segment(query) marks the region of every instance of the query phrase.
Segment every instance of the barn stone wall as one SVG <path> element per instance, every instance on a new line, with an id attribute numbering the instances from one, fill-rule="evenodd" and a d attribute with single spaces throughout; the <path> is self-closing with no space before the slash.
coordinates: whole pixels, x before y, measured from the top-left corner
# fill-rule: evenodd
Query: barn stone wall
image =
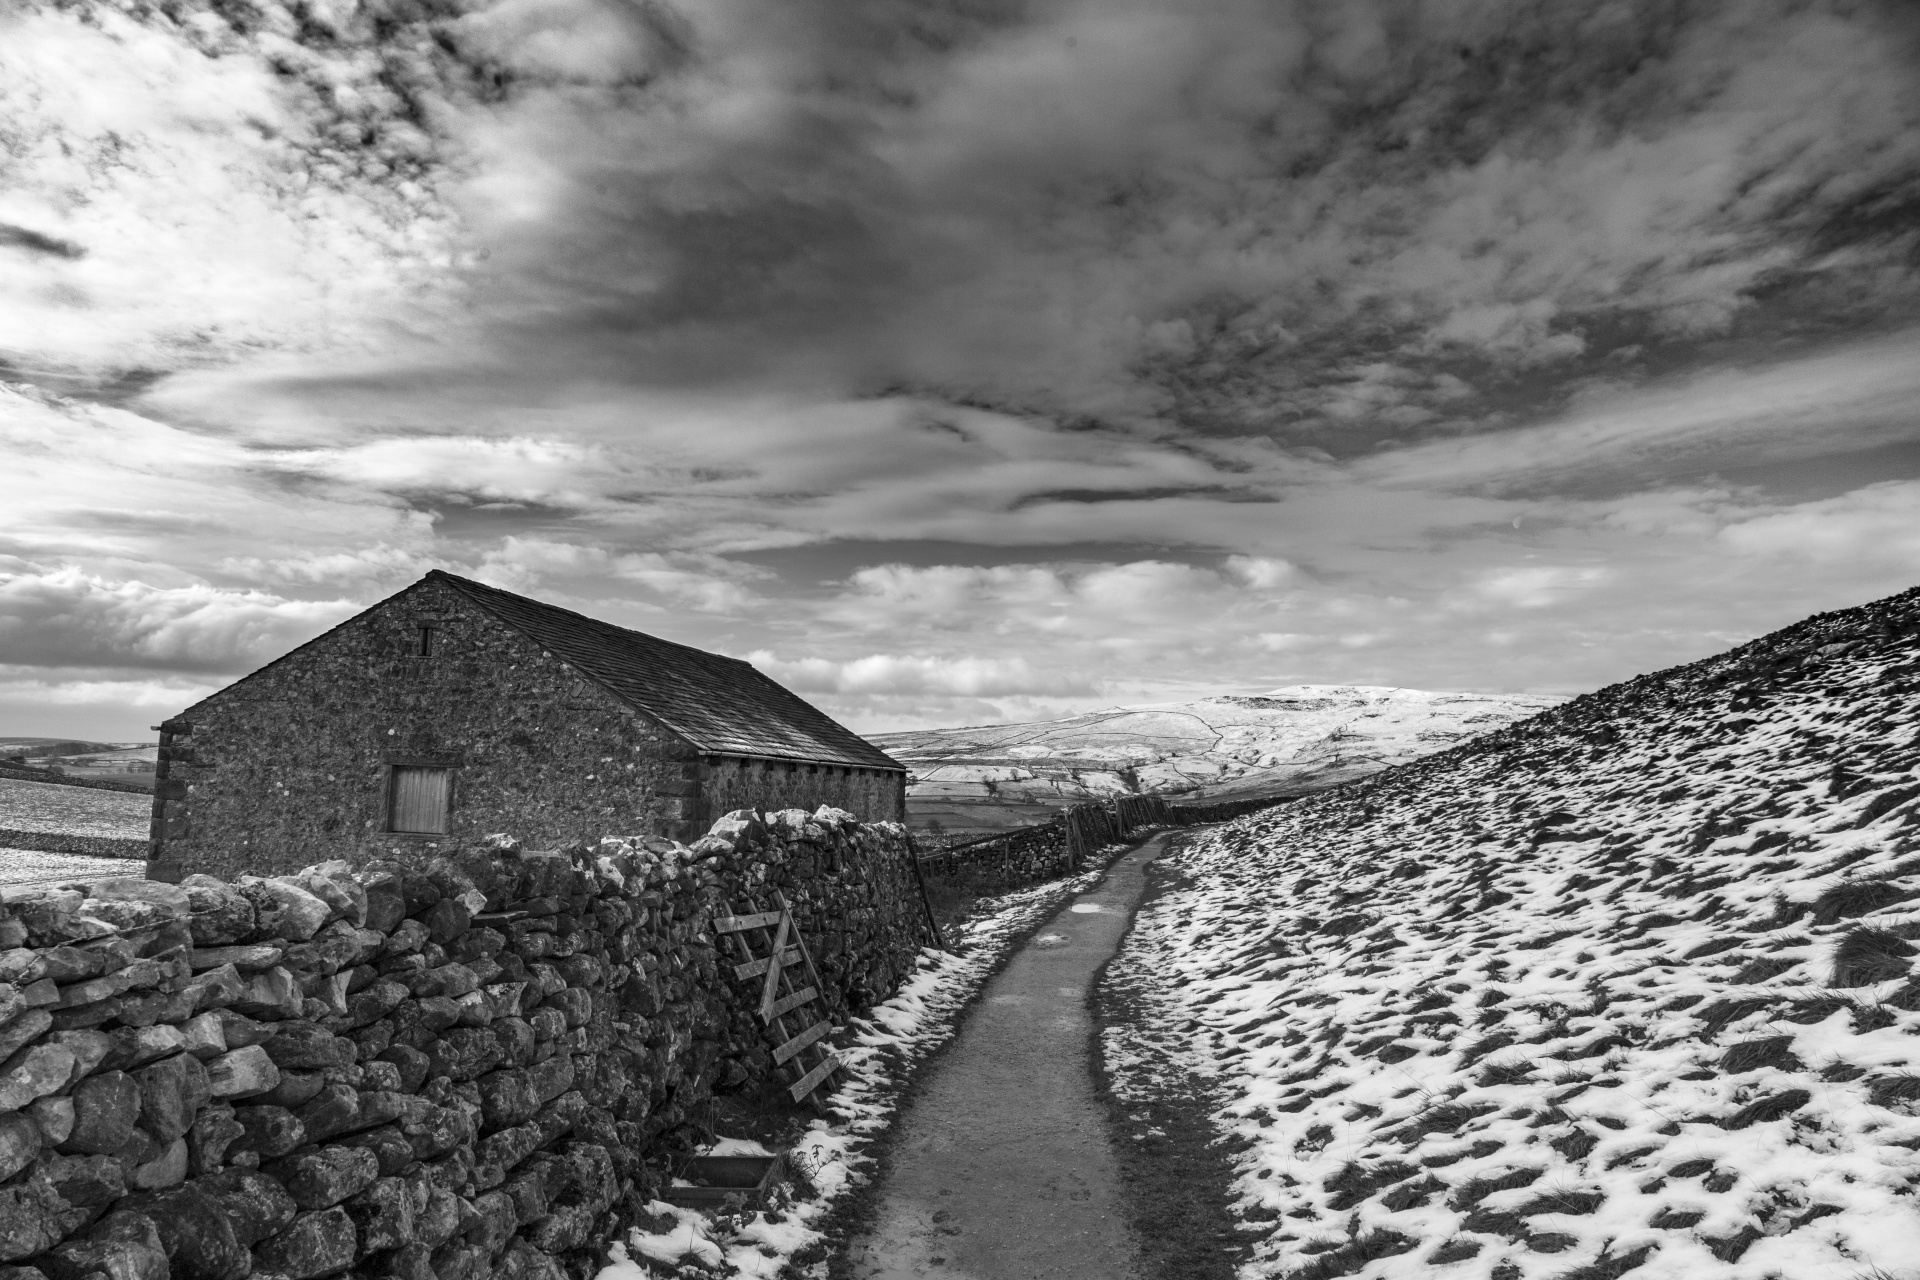
<path id="1" fill-rule="evenodd" d="M 801 762 L 732 757 L 709 758 L 702 774 L 701 789 L 706 812 L 716 814 L 747 808 L 815 808 L 823 804 L 854 813 L 869 821 L 905 821 L 905 772 Z"/>
<path id="2" fill-rule="evenodd" d="M 227 876 L 289 871 L 317 859 L 427 853 L 496 831 L 513 830 L 535 845 L 630 831 L 691 837 L 700 818 L 699 757 L 676 735 L 631 712 L 520 634 L 474 609 L 451 590 L 429 579 L 382 608 L 368 612 L 165 723 L 155 805 L 156 879 L 196 872 Z M 455 765 L 449 830 L 445 840 L 385 833 L 387 767 L 396 763 Z M 422 623 L 435 626 L 433 657 L 413 657 Z"/>
<path id="3" fill-rule="evenodd" d="M 19 896 L 0 907 L 0 1261 L 11 1280 L 239 1280 L 252 1275 L 308 1280 L 347 1273 L 404 1280 L 585 1280 L 664 1181 L 670 1158 L 704 1135 L 689 1121 L 723 1095 L 776 1090 L 768 1040 L 752 1013 L 759 984 L 737 982 L 713 944 L 712 916 L 781 889 L 791 901 L 836 1013 L 861 1012 L 896 988 L 919 947 L 921 917 L 903 828 L 825 811 L 729 815 L 689 849 L 654 837 L 525 854 L 503 837 L 414 862 L 331 862 L 274 878 L 105 881 Z"/>

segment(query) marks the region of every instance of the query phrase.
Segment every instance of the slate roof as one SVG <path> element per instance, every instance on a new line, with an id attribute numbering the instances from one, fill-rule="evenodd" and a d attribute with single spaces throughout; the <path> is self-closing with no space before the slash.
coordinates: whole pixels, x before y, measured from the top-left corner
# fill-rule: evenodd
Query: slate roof
<path id="1" fill-rule="evenodd" d="M 522 633 L 629 705 L 667 725 L 704 753 L 748 755 L 897 770 L 905 767 L 748 663 L 665 640 L 434 569 L 427 576 L 452 589 L 501 622 Z"/>

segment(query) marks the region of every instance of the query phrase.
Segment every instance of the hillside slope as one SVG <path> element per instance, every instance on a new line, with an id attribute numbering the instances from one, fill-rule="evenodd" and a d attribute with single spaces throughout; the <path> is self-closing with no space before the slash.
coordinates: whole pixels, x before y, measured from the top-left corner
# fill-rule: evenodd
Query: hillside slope
<path id="1" fill-rule="evenodd" d="M 936 814 L 949 828 L 992 827 L 998 811 L 1032 822 L 1059 806 L 1129 794 L 1179 794 L 1196 800 L 1310 792 L 1428 754 L 1565 701 L 1560 697 L 1438 692 L 1381 687 L 1300 685 L 1255 695 L 1213 697 L 1182 704 L 1116 708 L 1055 721 L 881 734 L 872 740 L 913 770 L 908 796 L 918 818 Z"/>
<path id="2" fill-rule="evenodd" d="M 1488 737 L 1213 831 L 1172 861 L 1180 882 L 1141 918 L 1113 978 L 1151 989 L 1165 1033 L 1107 1039 L 1107 1063 L 1130 1088 L 1151 1088 L 1154 1064 L 1171 1062 L 1211 1080 L 1237 1154 L 1236 1206 L 1257 1246 L 1246 1275 L 1608 1280 L 1612 1277 L 1904 1277 L 1920 1260 L 1920 978 L 1912 975 L 1920 922 L 1920 591 L 1815 618 L 1717 657 L 1602 690 Z"/>

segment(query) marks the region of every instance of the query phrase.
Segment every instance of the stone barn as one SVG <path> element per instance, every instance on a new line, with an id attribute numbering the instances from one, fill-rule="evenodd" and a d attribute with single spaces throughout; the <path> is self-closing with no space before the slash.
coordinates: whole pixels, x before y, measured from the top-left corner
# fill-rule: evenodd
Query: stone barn
<path id="1" fill-rule="evenodd" d="M 358 861 L 506 832 L 532 844 L 642 832 L 690 839 L 731 809 L 835 806 L 868 821 L 904 820 L 906 768 L 743 660 L 707 653 L 437 570 L 424 579 L 162 723 L 148 876 L 175 882 L 185 874 L 276 874 L 337 857 Z"/>

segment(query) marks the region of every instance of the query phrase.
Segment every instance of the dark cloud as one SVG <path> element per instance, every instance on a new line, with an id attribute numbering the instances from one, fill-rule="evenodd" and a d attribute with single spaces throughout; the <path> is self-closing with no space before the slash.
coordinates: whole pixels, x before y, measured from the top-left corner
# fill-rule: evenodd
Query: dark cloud
<path id="1" fill-rule="evenodd" d="M 65 259 L 77 259 L 85 256 L 85 249 L 80 245 L 28 228 L 0 222 L 0 247 L 9 247 Z"/>
<path id="2" fill-rule="evenodd" d="M 468 275 L 485 351 L 521 387 L 593 376 L 654 386 L 772 380 L 857 395 L 886 389 L 1029 413 L 1283 438 L 1348 454 L 1393 441 L 1493 427 L 1556 408 L 1584 378 L 1624 381 L 1915 316 L 1920 117 L 1913 15 L 1899 4 L 1576 2 L 1167 3 L 1000 6 L 727 3 L 608 19 L 600 6 L 549 6 L 536 35 L 511 7 L 414 22 L 412 74 L 448 112 L 481 100 L 500 123 L 483 145 L 522 186 L 523 212 L 469 203 L 484 257 Z"/>

